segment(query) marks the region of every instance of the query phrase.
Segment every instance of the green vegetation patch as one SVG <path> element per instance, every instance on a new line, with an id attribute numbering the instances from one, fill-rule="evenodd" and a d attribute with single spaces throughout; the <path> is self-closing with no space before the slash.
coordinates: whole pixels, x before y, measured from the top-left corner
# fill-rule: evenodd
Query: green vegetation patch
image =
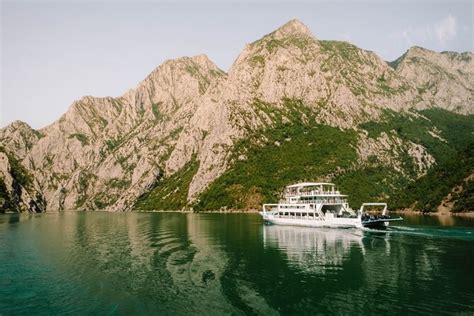
<path id="1" fill-rule="evenodd" d="M 309 121 L 310 117 L 315 122 L 315 113 L 300 100 L 298 99 L 282 98 L 283 107 L 278 107 L 271 103 L 268 103 L 259 99 L 254 99 L 251 105 L 256 110 L 256 114 L 264 121 L 266 120 L 261 116 L 264 114 L 271 118 L 277 125 L 282 125 L 286 122 L 295 122 L 295 124 L 299 124 L 306 125 Z M 255 134 L 261 134 L 262 131 L 260 131 Z"/>
<path id="2" fill-rule="evenodd" d="M 39 139 L 43 138 L 44 136 L 45 138 L 45 135 L 39 131 L 37 130 L 33 130 L 33 132 L 38 138 Z"/>
<path id="3" fill-rule="evenodd" d="M 377 83 L 378 87 L 382 92 L 383 94 L 388 95 L 393 94 L 398 92 L 398 90 L 393 88 L 389 86 L 387 82 L 384 73 L 383 75 L 377 78 Z"/>
<path id="4" fill-rule="evenodd" d="M 79 174 L 77 185 L 78 199 L 77 197 L 76 204 L 75 202 L 77 208 L 82 207 L 85 203 L 88 197 L 87 193 L 89 186 L 97 179 L 97 175 L 93 174 L 86 170 L 82 170 Z"/>
<path id="5" fill-rule="evenodd" d="M 187 200 L 187 196 L 190 184 L 199 167 L 199 163 L 195 157 L 181 169 L 169 177 L 160 179 L 158 179 L 155 185 L 151 190 L 140 197 L 137 201 L 134 207 L 135 209 L 144 210 L 179 210 L 187 206 L 188 206 Z"/>
<path id="6" fill-rule="evenodd" d="M 332 173 L 337 167 L 348 168 L 357 157 L 353 146 L 356 141 L 356 134 L 351 131 L 343 131 L 333 127 L 318 125 L 306 125 L 296 121 L 291 123 L 281 123 L 265 131 L 260 131 L 237 143 L 233 156 L 235 161 L 232 167 L 214 182 L 210 186 L 200 197 L 199 202 L 194 206 L 195 211 L 214 210 L 224 207 L 235 209 L 253 209 L 260 208 L 262 203 L 275 202 L 279 200 L 279 195 L 284 187 L 292 183 L 307 180 L 318 180 L 318 177 Z M 247 159 L 238 159 L 243 156 Z"/>
<path id="7" fill-rule="evenodd" d="M 348 61 L 353 61 L 357 62 L 362 63 L 362 61 L 359 55 L 359 48 L 347 42 L 341 41 L 337 41 L 323 40 L 319 42 L 322 51 L 328 53 L 332 55 L 337 55 L 344 59 Z"/>
<path id="8" fill-rule="evenodd" d="M 13 155 L 8 152 L 2 147 L 0 147 L 0 152 L 6 153 L 11 168 L 10 172 L 12 177 L 15 181 L 17 183 L 23 187 L 27 188 L 31 186 L 33 183 L 33 177 L 28 171 L 21 163 L 20 161 L 16 159 Z"/>
<path id="9" fill-rule="evenodd" d="M 1 176 L 0 178 L 0 213 L 10 212 L 14 212 L 18 210 L 17 209 L 14 202 L 11 200 L 10 195 L 5 185 L 4 180 Z"/>
<path id="10" fill-rule="evenodd" d="M 471 180 L 464 184 L 463 183 L 463 188 L 462 192 L 459 193 L 455 193 L 453 197 L 456 201 L 454 205 L 453 210 L 455 212 L 470 211 L 474 211 L 474 181 Z"/>
<path id="11" fill-rule="evenodd" d="M 104 209 L 109 206 L 116 202 L 118 198 L 118 194 L 107 192 L 101 192 L 95 196 L 94 197 L 93 201 L 95 208 L 100 209 L 98 210 Z"/>
<path id="12" fill-rule="evenodd" d="M 396 172 L 392 168 L 386 167 L 375 162 L 365 167 L 349 171 L 337 177 L 333 181 L 344 194 L 348 194 L 348 202 L 353 209 L 357 209 L 365 202 L 386 202 L 391 197 L 396 194 L 397 190 L 407 185 L 409 181 L 407 178 Z"/>
<path id="13" fill-rule="evenodd" d="M 186 71 L 192 76 L 198 80 L 199 88 L 200 93 L 204 93 L 206 90 L 210 82 L 210 80 L 206 75 L 202 73 L 201 68 L 198 64 L 192 62 L 186 66 Z"/>
<path id="14" fill-rule="evenodd" d="M 310 43 L 310 41 L 314 41 L 313 39 L 307 36 L 303 35 L 292 35 L 294 36 L 289 36 L 283 39 L 281 39 L 269 38 L 265 43 L 265 48 L 266 48 L 268 52 L 272 53 L 281 47 L 282 48 L 286 48 L 290 46 L 295 46 L 302 50 L 304 50 Z"/>
<path id="15" fill-rule="evenodd" d="M 114 178 L 110 180 L 109 180 L 106 185 L 112 188 L 124 189 L 129 187 L 131 183 L 131 181 L 127 179 L 124 179 Z"/>
<path id="16" fill-rule="evenodd" d="M 284 47 L 284 45 L 283 41 L 275 39 L 269 39 L 266 43 L 266 48 L 269 52 L 273 52 L 274 51 L 280 47 Z"/>
<path id="17" fill-rule="evenodd" d="M 252 65 L 253 66 L 259 66 L 263 67 L 265 64 L 265 57 L 261 55 L 253 55 L 249 60 L 249 61 Z"/>
<path id="18" fill-rule="evenodd" d="M 113 151 L 117 148 L 123 143 L 123 139 L 108 139 L 110 140 L 106 140 L 106 144 L 108 149 L 112 152 Z"/>
<path id="19" fill-rule="evenodd" d="M 152 111 L 154 116 L 156 120 L 157 121 L 158 121 L 163 118 L 163 116 L 160 111 L 158 107 L 162 105 L 162 102 L 158 102 L 160 103 L 153 103 L 152 106 Z"/>
<path id="20" fill-rule="evenodd" d="M 84 134 L 80 133 L 76 133 L 69 135 L 68 139 L 75 138 L 79 141 L 80 141 L 81 145 L 84 146 L 89 145 L 89 141 L 88 137 Z"/>

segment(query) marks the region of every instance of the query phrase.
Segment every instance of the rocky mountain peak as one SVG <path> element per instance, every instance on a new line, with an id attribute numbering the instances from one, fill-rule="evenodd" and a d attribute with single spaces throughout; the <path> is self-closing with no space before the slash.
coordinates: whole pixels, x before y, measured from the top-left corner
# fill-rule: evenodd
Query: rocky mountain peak
<path id="1" fill-rule="evenodd" d="M 29 149 L 38 141 L 42 134 L 32 128 L 26 123 L 18 120 L 13 122 L 4 128 L 0 130 L 0 147 L 3 147 L 20 159 L 23 159 L 26 155 Z"/>
<path id="2" fill-rule="evenodd" d="M 288 36 L 303 35 L 313 37 L 311 31 L 305 24 L 300 21 L 296 19 L 293 19 L 280 27 L 273 33 L 274 37 L 278 39 L 288 37 Z"/>
<path id="3" fill-rule="evenodd" d="M 18 130 L 25 130 L 29 131 L 33 129 L 25 122 L 19 120 L 15 120 L 7 126 L 6 126 L 4 131 L 7 132 L 12 132 Z"/>
<path id="4" fill-rule="evenodd" d="M 425 58 L 428 62 L 433 63 L 438 63 L 442 62 L 447 63 L 457 63 L 472 64 L 474 54 L 468 51 L 460 53 L 451 51 L 444 51 L 439 53 L 422 47 L 417 46 L 413 46 L 408 49 L 398 60 L 400 61 L 408 59 L 412 61 L 417 58 Z"/>
<path id="5" fill-rule="evenodd" d="M 212 61 L 209 58 L 206 54 L 200 54 L 188 58 L 195 63 L 204 68 L 213 69 L 218 69 L 217 65 Z"/>
<path id="6" fill-rule="evenodd" d="M 201 90 L 210 83 L 213 76 L 221 76 L 226 74 L 205 55 L 201 54 L 196 56 L 190 57 L 185 56 L 174 59 L 167 60 L 150 73 L 138 86 L 134 91 L 139 91 L 142 86 L 155 86 L 155 88 L 164 88 L 168 85 L 168 89 L 179 81 L 182 76 L 190 76 L 198 80 L 201 85 Z"/>
<path id="7" fill-rule="evenodd" d="M 472 54 L 467 52 L 463 53 L 445 52 L 440 53 L 420 47 L 414 46 L 409 49 L 405 54 L 390 64 L 395 69 L 397 73 L 408 81 L 417 88 L 418 93 L 423 101 L 419 103 L 418 108 L 423 108 L 437 106 L 459 113 L 466 114 L 470 114 L 474 113 L 474 107 L 473 103 L 474 95 L 474 65 Z"/>
<path id="8" fill-rule="evenodd" d="M 433 52 L 428 49 L 418 46 L 412 46 L 407 50 L 407 54 L 421 54 L 429 52 Z"/>
<path id="9" fill-rule="evenodd" d="M 195 63 L 199 65 L 199 66 L 213 68 L 217 67 L 208 57 L 207 55 L 203 54 L 198 54 L 200 55 L 190 56 L 184 56 L 172 59 L 165 60 L 162 64 L 155 69 L 155 71 L 165 67 L 178 67 L 178 68 L 183 65 L 186 65 L 190 63 Z"/>

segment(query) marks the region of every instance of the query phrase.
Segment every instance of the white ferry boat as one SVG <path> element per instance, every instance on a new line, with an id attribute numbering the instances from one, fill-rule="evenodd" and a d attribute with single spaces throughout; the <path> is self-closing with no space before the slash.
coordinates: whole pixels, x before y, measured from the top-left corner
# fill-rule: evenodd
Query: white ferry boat
<path id="1" fill-rule="evenodd" d="M 347 195 L 343 195 L 338 191 L 333 183 L 323 183 L 305 182 L 287 186 L 284 195 L 284 200 L 277 204 L 264 204 L 261 214 L 265 222 L 270 224 L 300 226 L 339 228 L 374 228 L 378 229 L 385 228 L 389 225 L 389 222 L 404 220 L 401 218 L 389 218 L 386 203 L 364 203 L 358 211 L 351 210 L 347 201 Z M 377 214 L 367 211 L 367 207 L 381 207 L 382 211 Z"/>

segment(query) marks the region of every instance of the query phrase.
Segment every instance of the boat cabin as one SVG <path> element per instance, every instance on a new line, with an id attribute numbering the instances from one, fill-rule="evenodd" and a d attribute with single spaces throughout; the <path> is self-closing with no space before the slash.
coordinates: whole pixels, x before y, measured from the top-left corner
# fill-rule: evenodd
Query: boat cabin
<path id="1" fill-rule="evenodd" d="M 347 200 L 347 196 L 340 193 L 332 183 L 314 182 L 305 182 L 287 186 L 284 192 L 284 199 L 278 204 L 264 204 L 264 211 L 267 207 L 275 216 L 299 219 L 336 218 L 340 217 L 347 218 L 352 218 L 357 217 L 357 213 L 350 209 Z"/>
<path id="2" fill-rule="evenodd" d="M 334 183 L 325 183 L 307 182 L 287 186 L 284 195 L 285 203 L 294 204 L 301 204 L 299 203 L 308 204 L 330 204 L 334 205 L 347 203 L 346 195 L 342 195 L 335 187 Z"/>

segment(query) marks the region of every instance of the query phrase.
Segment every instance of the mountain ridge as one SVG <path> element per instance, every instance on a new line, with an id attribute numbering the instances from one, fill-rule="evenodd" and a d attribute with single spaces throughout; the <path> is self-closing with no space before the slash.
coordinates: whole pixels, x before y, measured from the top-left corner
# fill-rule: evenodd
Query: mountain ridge
<path id="1" fill-rule="evenodd" d="M 0 139 L 5 151 L 19 159 L 32 176 L 45 202 L 43 209 L 92 209 L 125 210 L 133 208 L 139 198 L 143 202 L 152 191 L 164 201 L 174 194 L 165 185 L 173 186 L 179 199 L 173 202 L 178 208 L 199 204 L 200 196 L 240 161 L 250 158 L 244 154 L 235 155 L 237 145 L 248 138 L 262 145 L 267 140 L 251 135 L 266 135 L 268 130 L 283 129 L 290 124 L 327 126 L 341 130 L 342 134 L 334 130 L 335 136 L 354 131 L 357 141 L 351 147 L 360 163 L 353 161 L 350 169 L 358 169 L 374 155 L 381 155 L 381 162 L 385 167 L 392 163 L 407 180 L 425 176 L 437 162 L 427 146 L 414 139 L 409 140 L 389 130 L 373 141 L 361 125 L 373 122 L 383 122 L 402 115 L 411 120 L 419 120 L 421 110 L 440 107 L 467 115 L 472 114 L 473 60 L 452 54 L 411 52 L 394 68 L 375 54 L 346 42 L 317 40 L 303 23 L 293 19 L 276 30 L 245 46 L 226 74 L 204 55 L 167 60 L 155 69 L 134 88 L 115 98 L 86 96 L 74 102 L 65 114 L 55 122 L 37 131 L 19 123 L 0 130 Z M 420 172 L 410 176 L 401 159 L 407 154 Z M 409 60 L 420 55 L 426 60 L 421 71 Z M 323 128 L 314 132 L 315 136 L 333 131 Z M 428 131 L 444 140 L 435 126 Z M 438 75 L 426 76 L 424 71 L 435 71 Z M 301 138 L 303 134 L 293 131 Z"/>

